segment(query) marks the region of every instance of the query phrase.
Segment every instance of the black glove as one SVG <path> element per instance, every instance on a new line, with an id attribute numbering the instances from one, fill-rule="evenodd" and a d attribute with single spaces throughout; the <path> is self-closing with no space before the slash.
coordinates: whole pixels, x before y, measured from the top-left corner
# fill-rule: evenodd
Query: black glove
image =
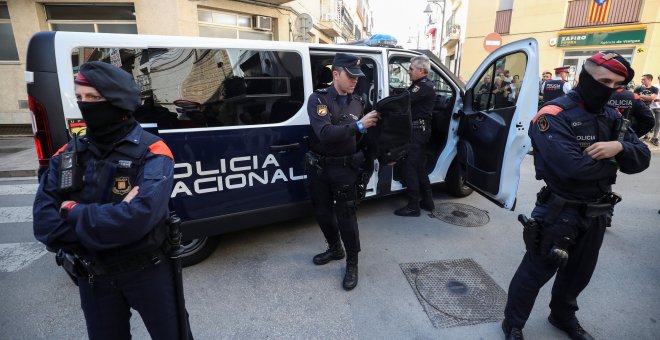
<path id="1" fill-rule="evenodd" d="M 554 243 L 547 256 L 548 260 L 553 263 L 561 269 L 565 267 L 567 263 L 569 256 L 568 249 L 573 243 L 569 237 L 565 236 L 555 240 Z"/>

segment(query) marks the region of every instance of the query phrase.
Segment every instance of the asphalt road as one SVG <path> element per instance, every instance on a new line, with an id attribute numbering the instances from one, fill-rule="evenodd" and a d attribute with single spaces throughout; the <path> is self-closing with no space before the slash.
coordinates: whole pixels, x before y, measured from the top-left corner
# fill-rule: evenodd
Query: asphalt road
<path id="1" fill-rule="evenodd" d="M 359 286 L 348 293 L 340 287 L 345 264 L 341 260 L 324 266 L 314 266 L 310 258 L 325 247 L 321 232 L 310 217 L 225 235 L 217 250 L 204 262 L 183 270 L 187 304 L 195 339 L 503 339 L 498 322 L 448 328 L 434 328 L 400 268 L 401 263 L 463 259 L 473 259 L 505 292 L 524 251 L 517 214 L 530 213 L 541 182 L 534 180 L 532 160 L 528 155 L 523 164 L 516 211 L 503 210 L 477 194 L 461 199 L 449 198 L 438 187 L 435 191 L 436 205 L 451 202 L 467 204 L 487 211 L 490 221 L 482 227 L 458 227 L 425 215 L 415 218 L 396 217 L 391 212 L 406 201 L 402 195 L 364 202 L 359 211 L 362 251 L 360 255 Z M 612 227 L 607 231 L 598 266 L 590 284 L 580 297 L 579 317 L 583 326 L 598 339 L 660 339 L 660 219 L 660 162 L 656 154 L 649 169 L 639 175 L 620 175 L 615 190 L 624 196 L 624 201 L 617 206 Z M 53 255 L 34 242 L 31 229 L 31 206 L 36 186 L 34 178 L 0 179 L 0 330 L 0 339 L 79 339 L 87 337 L 76 288 L 55 264 Z M 529 339 L 561 339 L 566 337 L 546 322 L 550 291 L 549 284 L 541 292 L 524 332 Z M 132 324 L 134 339 L 149 339 L 138 314 L 134 313 Z"/>

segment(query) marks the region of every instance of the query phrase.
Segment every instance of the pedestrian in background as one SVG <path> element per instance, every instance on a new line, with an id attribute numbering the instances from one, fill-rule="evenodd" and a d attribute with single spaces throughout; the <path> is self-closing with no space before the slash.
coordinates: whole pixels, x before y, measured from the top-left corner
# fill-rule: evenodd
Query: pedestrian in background
<path id="1" fill-rule="evenodd" d="M 408 89 L 410 95 L 412 126 L 412 132 L 410 141 L 407 147 L 407 155 L 403 162 L 405 184 L 407 185 L 406 193 L 408 197 L 408 203 L 403 207 L 394 211 L 395 216 L 420 216 L 420 208 L 429 211 L 433 211 L 435 207 L 429 178 L 427 172 L 427 163 L 426 148 L 431 135 L 431 119 L 436 96 L 433 83 L 427 76 L 430 70 L 430 61 L 427 56 L 421 55 L 411 58 L 408 74 L 412 82 Z"/>
<path id="2" fill-rule="evenodd" d="M 589 282 L 594 271 L 606 228 L 611 225 L 613 207 L 621 198 L 611 191 L 619 169 L 626 174 L 639 173 L 649 166 L 651 156 L 648 147 L 629 130 L 620 130 L 620 114 L 606 105 L 616 88 L 628 83 L 634 77 L 634 71 L 623 57 L 613 51 L 592 55 L 585 63 L 580 74 L 578 86 L 567 95 L 554 100 L 542 107 L 532 121 L 529 132 L 534 150 L 534 162 L 537 179 L 544 180 L 546 185 L 537 195 L 537 202 L 532 214 L 535 223 L 526 223 L 523 236 L 527 250 L 510 284 L 502 325 L 506 339 L 523 339 L 522 331 L 531 312 L 540 289 L 555 275 L 548 319 L 551 324 L 569 335 L 570 339 L 594 339 L 582 326 L 574 313 L 578 310 L 577 298 Z"/>
<path id="3" fill-rule="evenodd" d="M 75 79 L 75 93 L 86 127 L 86 136 L 73 139 L 52 157 L 48 170 L 41 178 L 33 208 L 35 237 L 50 249 L 58 251 L 57 260 L 78 285 L 89 339 L 131 339 L 130 326 L 131 308 L 139 312 L 152 339 L 180 339 L 180 318 L 188 318 L 179 314 L 174 268 L 168 254 L 168 202 L 173 185 L 173 157 L 169 149 L 161 139 L 143 130 L 131 115 L 140 105 L 139 90 L 132 76 L 123 70 L 106 63 L 95 61 L 82 64 Z"/>
<path id="4" fill-rule="evenodd" d="M 333 81 L 330 87 L 317 90 L 309 96 L 307 109 L 313 133 L 310 139 L 310 150 L 306 156 L 306 165 L 311 197 L 315 216 L 328 245 L 328 250 L 312 257 L 315 265 L 324 265 L 333 260 L 340 260 L 346 256 L 346 269 L 342 285 L 345 290 L 352 290 L 358 284 L 358 253 L 361 251 L 356 213 L 359 198 L 357 192 L 358 181 L 364 166 L 365 158 L 363 152 L 358 149 L 358 139 L 367 132 L 368 128 L 375 126 L 378 120 L 378 113 L 374 110 L 363 116 L 364 104 L 359 96 L 353 95 L 358 78 L 364 76 L 360 66 L 361 59 L 351 54 L 337 53 L 333 59 L 332 68 Z"/>
<path id="5" fill-rule="evenodd" d="M 641 85 L 635 88 L 635 93 L 639 95 L 642 101 L 650 108 L 657 98 L 658 100 L 658 95 L 659 89 L 652 85 L 653 77 L 651 74 L 644 74 L 641 79 Z M 659 144 L 658 139 L 658 131 L 660 131 L 660 119 L 656 114 L 655 121 L 655 125 L 653 129 L 653 134 L 651 139 L 651 143 L 656 146 L 660 145 Z"/>

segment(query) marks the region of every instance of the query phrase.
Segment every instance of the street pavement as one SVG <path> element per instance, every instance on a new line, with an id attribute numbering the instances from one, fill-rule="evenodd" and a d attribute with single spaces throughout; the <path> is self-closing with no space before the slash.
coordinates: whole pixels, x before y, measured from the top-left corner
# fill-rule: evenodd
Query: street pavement
<path id="1" fill-rule="evenodd" d="M 391 213 L 406 201 L 399 195 L 364 202 L 358 213 L 362 243 L 358 288 L 348 293 L 340 285 L 344 269 L 343 260 L 322 266 L 313 265 L 310 258 L 325 247 L 322 235 L 312 218 L 303 218 L 221 236 L 220 246 L 208 259 L 197 265 L 184 269 L 186 300 L 195 339 L 503 339 L 499 324 L 495 322 L 451 328 L 434 328 L 400 268 L 401 263 L 464 259 L 472 259 L 505 291 L 524 253 L 520 226 L 516 220 L 517 213 L 531 213 L 536 193 L 543 183 L 534 179 L 532 156 L 527 156 L 523 162 L 516 211 L 503 210 L 477 194 L 461 199 L 446 196 L 440 185 L 434 191 L 436 204 L 461 203 L 485 210 L 491 220 L 484 226 L 468 228 L 452 225 L 425 215 L 414 218 L 402 218 Z M 616 208 L 613 225 L 607 232 L 598 265 L 590 284 L 579 298 L 581 324 L 598 339 L 660 339 L 660 214 L 660 163 L 656 150 L 650 168 L 638 175 L 619 175 L 615 190 L 625 198 Z M 0 252 L 0 280 L 3 292 L 0 296 L 0 339 L 86 339 L 85 325 L 76 288 L 32 235 L 31 206 L 37 186 L 37 179 L 11 170 L 36 170 L 34 149 L 13 146 L 14 151 L 0 153 L 3 166 L 14 166 L 0 174 Z M 524 333 L 530 339 L 566 339 L 546 321 L 551 286 L 547 285 L 541 291 Z M 135 339 L 149 339 L 138 313 L 133 312 L 132 330 Z"/>

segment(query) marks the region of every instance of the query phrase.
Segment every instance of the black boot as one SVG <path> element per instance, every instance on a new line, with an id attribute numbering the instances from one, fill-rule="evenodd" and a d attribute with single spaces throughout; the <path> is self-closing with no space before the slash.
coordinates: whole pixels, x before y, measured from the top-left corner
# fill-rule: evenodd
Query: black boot
<path id="1" fill-rule="evenodd" d="M 316 255 L 313 258 L 313 263 L 317 265 L 322 265 L 326 264 L 332 260 L 339 260 L 345 258 L 345 253 L 340 241 L 330 245 L 329 245 L 328 249 L 324 252 Z"/>
<path id="2" fill-rule="evenodd" d="M 349 252 L 347 258 L 345 275 L 343 281 L 343 286 L 344 290 L 349 291 L 353 289 L 357 286 L 358 282 L 358 257 L 357 253 Z"/>
<path id="3" fill-rule="evenodd" d="M 422 192 L 422 199 L 420 203 L 420 208 L 432 212 L 435 208 L 432 191 L 429 187 L 428 189 L 424 189 Z"/>
<path id="4" fill-rule="evenodd" d="M 503 331 L 505 335 L 505 340 L 524 340 L 524 335 L 523 337 L 522 329 L 515 327 L 510 326 L 506 320 L 507 319 L 503 320 L 501 325 Z"/>
<path id="5" fill-rule="evenodd" d="M 420 206 L 419 202 L 415 199 L 409 199 L 408 204 L 405 206 L 401 208 L 394 211 L 394 214 L 399 216 L 410 217 L 408 216 L 413 217 L 420 216 Z"/>
<path id="6" fill-rule="evenodd" d="M 567 334 L 572 340 L 595 340 L 586 330 L 584 330 L 577 319 L 571 320 L 562 320 L 553 316 L 554 315 L 550 314 L 548 320 L 553 326 L 561 330 Z"/>

